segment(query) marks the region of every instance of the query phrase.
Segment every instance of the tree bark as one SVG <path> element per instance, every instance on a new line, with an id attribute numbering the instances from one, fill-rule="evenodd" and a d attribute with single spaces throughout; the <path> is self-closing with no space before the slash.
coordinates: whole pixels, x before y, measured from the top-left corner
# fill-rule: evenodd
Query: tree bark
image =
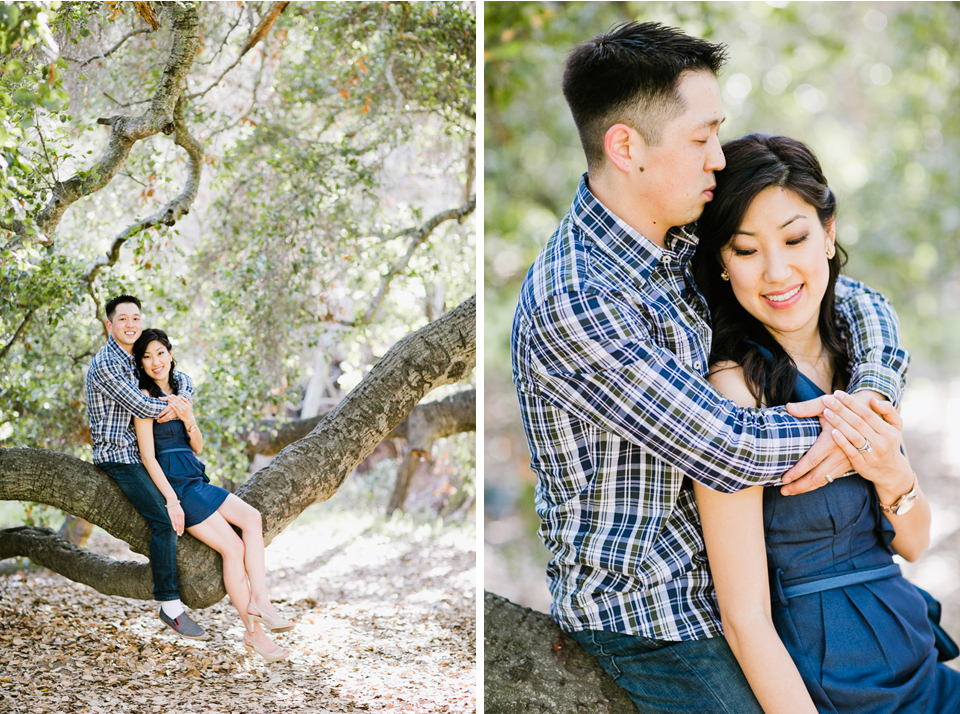
<path id="1" fill-rule="evenodd" d="M 584 712 L 595 714 L 637 714 L 638 710 L 622 688 L 617 686 L 595 659 L 558 627 L 548 615 L 515 604 L 499 596 L 485 591 L 484 614 L 484 711 L 488 714 L 577 714 Z"/>
<path id="2" fill-rule="evenodd" d="M 236 494 L 260 511 L 267 545 L 308 506 L 333 496 L 348 474 L 390 433 L 427 393 L 439 386 L 462 380 L 474 369 L 476 358 L 476 296 L 394 345 L 355 389 L 306 436 L 284 449 L 270 465 L 253 476 Z M 129 543 L 134 552 L 148 554 L 149 528 L 114 481 L 91 464 L 61 453 L 24 447 L 0 449 L 0 499 L 43 502 L 90 521 Z M 0 532 L 0 559 L 21 555 L 107 594 L 144 599 L 152 598 L 152 577 L 148 563 L 115 563 L 70 546 L 51 531 L 11 529 Z M 178 570 L 182 599 L 189 607 L 204 608 L 223 599 L 222 562 L 214 551 L 185 533 L 178 542 Z"/>

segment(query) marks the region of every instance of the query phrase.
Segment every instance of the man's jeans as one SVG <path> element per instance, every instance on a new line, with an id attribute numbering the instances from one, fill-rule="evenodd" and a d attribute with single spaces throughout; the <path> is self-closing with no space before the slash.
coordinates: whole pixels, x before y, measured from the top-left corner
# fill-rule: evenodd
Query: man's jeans
<path id="1" fill-rule="evenodd" d="M 589 652 L 597 657 L 602 667 L 629 695 L 643 714 L 764 714 L 724 637 L 680 642 L 671 642 L 606 631 L 584 630 L 569 634 Z"/>
<path id="2" fill-rule="evenodd" d="M 97 464 L 104 471 L 119 485 L 138 511 L 143 515 L 151 529 L 152 533 L 149 549 L 154 586 L 154 598 L 161 602 L 179 599 L 179 588 L 176 567 L 177 536 L 172 526 L 166 507 L 164 498 L 155 485 L 142 464 L 108 463 Z"/>

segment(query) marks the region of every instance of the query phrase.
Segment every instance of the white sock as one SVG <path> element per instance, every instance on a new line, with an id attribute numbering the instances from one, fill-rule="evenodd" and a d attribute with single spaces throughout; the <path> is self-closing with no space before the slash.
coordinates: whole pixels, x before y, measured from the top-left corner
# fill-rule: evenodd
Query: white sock
<path id="1" fill-rule="evenodd" d="M 180 599 L 161 602 L 161 608 L 163 611 L 169 618 L 174 619 L 178 617 L 185 611 Z"/>

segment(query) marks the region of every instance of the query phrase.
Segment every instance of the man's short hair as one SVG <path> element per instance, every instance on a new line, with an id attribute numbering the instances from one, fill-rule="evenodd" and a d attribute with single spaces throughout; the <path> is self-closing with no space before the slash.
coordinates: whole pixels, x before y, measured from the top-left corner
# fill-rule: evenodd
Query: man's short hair
<path id="1" fill-rule="evenodd" d="M 650 146 L 660 145 L 665 122 L 680 115 L 685 109 L 678 93 L 678 85 L 683 72 L 708 71 L 716 76 L 725 61 L 726 47 L 689 36 L 677 29 L 652 22 L 642 23 L 630 22 L 577 46 L 568 57 L 562 80 L 562 90 L 573 115 L 590 170 L 603 166 L 605 133 L 613 124 L 622 123 L 634 128 Z"/>
<path id="2" fill-rule="evenodd" d="M 118 305 L 126 303 L 135 304 L 142 313 L 142 308 L 140 300 L 134 296 L 124 294 L 113 298 L 107 302 L 105 310 L 108 321 L 112 321 Z"/>

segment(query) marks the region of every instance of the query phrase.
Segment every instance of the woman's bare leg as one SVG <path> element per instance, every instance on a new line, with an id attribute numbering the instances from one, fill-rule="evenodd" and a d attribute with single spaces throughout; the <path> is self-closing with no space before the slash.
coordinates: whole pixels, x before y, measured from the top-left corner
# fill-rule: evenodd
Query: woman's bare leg
<path id="1" fill-rule="evenodd" d="M 277 647 L 256 622 L 251 621 L 248 615 L 250 604 L 250 592 L 245 565 L 245 544 L 219 512 L 213 514 L 201 523 L 187 529 L 189 533 L 221 554 L 223 561 L 223 576 L 226 589 L 232 603 L 239 613 L 249 637 L 262 649 L 268 652 L 274 651 Z"/>
<path id="2" fill-rule="evenodd" d="M 253 614 L 262 614 L 274 618 L 280 618 L 279 614 L 270 602 L 265 577 L 264 546 L 261 515 L 258 510 L 231 493 L 217 511 L 228 523 L 238 526 L 242 531 L 245 550 L 244 561 L 250 588 L 250 598 Z"/>

